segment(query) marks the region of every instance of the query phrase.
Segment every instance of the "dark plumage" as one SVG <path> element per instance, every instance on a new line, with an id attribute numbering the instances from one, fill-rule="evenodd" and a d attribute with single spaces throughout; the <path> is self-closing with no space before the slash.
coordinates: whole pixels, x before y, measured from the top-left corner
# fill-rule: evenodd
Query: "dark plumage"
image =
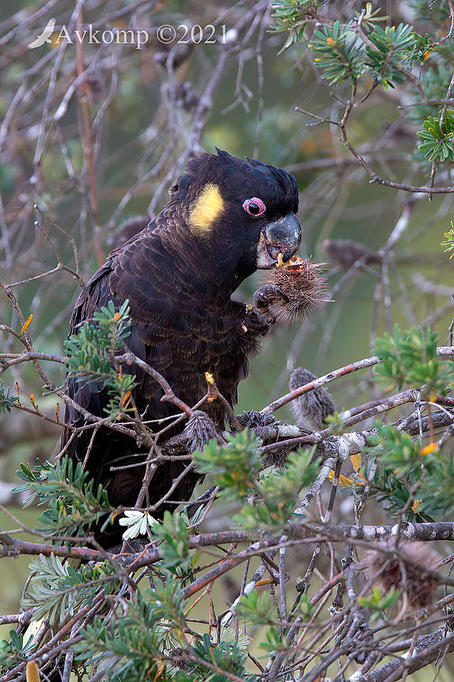
<path id="1" fill-rule="evenodd" d="M 127 241 L 144 229 L 150 222 L 150 218 L 143 216 L 135 216 L 124 221 L 108 238 L 108 244 L 109 248 L 115 249 L 122 246 Z"/>
<path id="2" fill-rule="evenodd" d="M 94 312 L 110 300 L 118 307 L 127 298 L 130 304 L 131 332 L 126 344 L 131 351 L 162 374 L 180 399 L 192 406 L 206 393 L 205 371 L 212 373 L 218 388 L 231 406 L 236 403 L 238 382 L 248 374 L 248 355 L 257 349 L 259 337 L 267 332 L 269 326 L 258 312 L 232 300 L 231 295 L 243 280 L 257 269 L 273 267 L 281 253 L 285 262 L 296 252 L 302 232 L 294 215 L 298 207 L 298 194 L 295 179 L 284 171 L 254 160 L 240 160 L 218 150 L 217 155 L 205 154 L 188 162 L 186 171 L 171 188 L 169 201 L 161 213 L 142 230 L 110 253 L 106 262 L 93 276 L 77 301 L 70 323 L 70 333 L 75 333 L 82 322 L 92 319 Z M 84 462 L 91 476 L 107 490 L 112 505 L 134 506 L 141 486 L 144 466 L 110 472 L 111 462 L 126 464 L 141 460 L 130 456 L 140 452 L 146 460 L 147 451 L 131 438 L 102 427 L 95 436 L 90 454 L 85 458 L 93 430 L 84 430 L 68 446 L 69 456 Z M 135 404 L 146 420 L 167 417 L 177 411 L 171 404 L 161 402 L 162 390 L 152 377 L 135 367 L 123 369 L 135 373 L 137 384 L 133 392 Z M 94 415 L 103 416 L 108 399 L 106 390 L 100 382 L 70 379 L 67 385 L 68 393 L 79 404 Z M 168 461 L 161 465 L 152 480 L 149 492 L 150 504 L 157 503 L 188 462 Z M 191 471 L 172 493 L 172 500 L 188 500 L 197 481 L 197 475 Z M 219 429 L 224 427 L 225 407 L 219 399 L 202 405 Z M 70 424 L 81 425 L 85 422 L 79 412 L 69 406 L 65 418 Z M 156 514 L 159 518 L 167 507 L 173 511 L 175 504 L 161 505 Z"/>

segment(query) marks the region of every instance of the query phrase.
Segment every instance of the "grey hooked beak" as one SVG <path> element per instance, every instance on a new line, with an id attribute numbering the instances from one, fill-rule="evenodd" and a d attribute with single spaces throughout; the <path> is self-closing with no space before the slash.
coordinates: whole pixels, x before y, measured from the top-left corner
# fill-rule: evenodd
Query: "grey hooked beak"
<path id="1" fill-rule="evenodd" d="M 291 213 L 267 225 L 265 229 L 261 231 L 257 252 L 257 269 L 267 269 L 271 268 L 278 263 L 279 258 L 279 254 L 282 254 L 282 262 L 288 261 L 296 252 L 300 244 L 302 235 L 302 229 L 295 213 Z"/>

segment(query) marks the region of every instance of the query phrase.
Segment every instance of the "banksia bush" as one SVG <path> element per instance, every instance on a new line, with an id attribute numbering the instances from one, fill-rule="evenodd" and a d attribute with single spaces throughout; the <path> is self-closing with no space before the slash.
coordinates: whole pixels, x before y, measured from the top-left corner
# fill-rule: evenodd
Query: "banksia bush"
<path id="1" fill-rule="evenodd" d="M 449 679 L 454 651 L 451 572 L 454 537 L 454 355 L 450 276 L 454 260 L 453 188 L 454 146 L 453 10 L 451 0 L 401 0 L 391 3 L 314 0 L 246 0 L 227 9 L 214 2 L 192 4 L 183 18 L 182 4 L 105 0 L 77 5 L 36 0 L 9 14 L 3 2 L 0 188 L 0 304 L 0 444 L 3 562 L 32 555 L 27 576 L 6 593 L 0 616 L 0 680 L 100 679 L 118 682 L 249 682 L 381 679 Z M 249 307 L 257 279 L 231 283 L 232 299 L 241 302 L 223 326 L 215 324 L 212 307 L 199 306 L 201 329 L 188 323 L 186 299 L 149 301 L 146 286 L 139 290 L 151 343 L 130 343 L 137 308 L 114 298 L 103 308 L 97 296 L 87 296 L 93 318 L 71 326 L 73 333 L 64 345 L 75 283 L 89 295 L 91 272 L 160 213 L 167 187 L 174 202 L 195 200 L 187 175 L 173 185 L 185 161 L 217 144 L 239 157 L 248 154 L 296 176 L 305 252 L 328 262 L 325 285 L 323 266 L 298 256 L 265 273 Z M 216 271 L 205 281 L 205 260 L 199 262 L 197 291 L 209 287 L 221 309 L 226 298 L 215 293 L 246 235 L 241 201 L 261 193 L 246 182 L 234 197 L 227 191 L 231 179 L 210 173 L 202 182 L 217 185 L 221 197 L 204 205 L 206 224 L 195 245 L 204 259 L 223 242 L 226 221 L 236 221 L 231 241 L 219 252 Z M 178 248 L 196 236 L 170 222 L 155 258 L 178 252 L 178 281 L 190 288 L 195 254 Z M 251 361 L 248 382 L 240 385 L 238 418 L 229 409 L 224 423 L 213 419 L 223 398 L 234 409 L 230 366 L 249 372 L 245 358 L 260 333 L 264 358 Z M 111 461 L 96 444 L 98 429 L 110 430 L 112 441 L 128 436 L 138 444 Z M 197 378 L 192 386 L 178 368 L 189 338 L 195 341 Z M 266 213 L 246 218 L 252 234 L 281 216 L 273 202 L 265 201 Z M 125 506 L 115 504 L 115 487 L 141 478 L 140 493 Z M 211 332 L 213 346 L 232 363 L 204 362 Z M 100 547 L 97 536 L 117 529 L 119 545 Z M 145 400 L 138 400 L 144 375 L 157 379 Z M 250 272 L 257 249 L 253 243 L 238 272 Z M 198 477 L 198 488 L 181 504 L 184 482 Z M 171 287 L 171 271 L 156 269 L 150 275 Z M 77 463 L 69 451 L 80 439 L 88 444 Z M 9 508 L 23 502 L 32 507 L 16 521 Z M 161 399 L 175 415 L 154 414 L 153 402 Z M 149 30 L 145 49 L 125 43 Z M 294 395 L 321 375 L 323 386 Z M 57 438 L 64 427 L 69 438 L 58 454 Z M 166 322 L 175 322 L 171 341 L 162 335 Z M 227 347 L 224 334 L 231 327 L 237 340 Z M 107 489 L 99 483 L 108 467 L 112 475 Z M 22 601 L 13 614 L 9 602 L 22 592 Z M 413 626 L 396 628 L 396 613 Z M 159 506 L 146 491 L 162 491 Z M 289 330 L 273 324 L 297 319 Z M 200 401 L 191 391 L 204 383 Z M 103 413 L 95 406 L 109 394 Z M 63 381 L 70 371 L 70 395 Z M 165 461 L 170 478 L 160 476 Z M 138 261 L 131 268 L 145 276 Z"/>

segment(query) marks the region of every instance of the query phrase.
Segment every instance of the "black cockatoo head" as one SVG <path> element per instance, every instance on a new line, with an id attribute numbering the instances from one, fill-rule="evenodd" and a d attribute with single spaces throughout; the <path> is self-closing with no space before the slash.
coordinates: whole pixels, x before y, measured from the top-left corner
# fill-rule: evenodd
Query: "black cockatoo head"
<path id="1" fill-rule="evenodd" d="M 295 214 L 298 209 L 298 191 L 295 178 L 284 171 L 256 160 L 236 158 L 224 151 L 218 150 L 216 155 L 206 153 L 189 161 L 185 172 L 171 189 L 169 207 L 182 207 L 189 238 L 193 242 L 194 248 L 203 253 L 207 275 L 212 274 L 213 267 L 235 285 L 258 269 L 272 268 L 280 260 L 287 261 L 298 249 L 301 239 L 301 227 Z"/>

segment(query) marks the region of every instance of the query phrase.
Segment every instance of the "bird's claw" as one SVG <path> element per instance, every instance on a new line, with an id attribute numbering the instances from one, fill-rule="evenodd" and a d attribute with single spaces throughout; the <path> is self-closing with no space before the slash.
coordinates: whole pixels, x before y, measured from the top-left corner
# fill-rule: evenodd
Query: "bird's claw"
<path id="1" fill-rule="evenodd" d="M 246 428 L 254 433 L 261 442 L 276 440 L 279 434 L 279 426 L 281 422 L 277 420 L 276 421 L 272 415 L 265 415 L 257 411 L 253 410 L 252 411 L 242 412 L 237 418 L 242 427 Z"/>
<path id="2" fill-rule="evenodd" d="M 255 304 L 259 311 L 259 312 L 263 312 L 263 310 L 280 301 L 286 303 L 290 302 L 288 297 L 281 287 L 273 283 L 267 283 L 262 285 L 255 291 L 254 296 Z"/>
<path id="3" fill-rule="evenodd" d="M 263 414 L 255 410 L 245 411 L 238 415 L 237 418 L 242 427 L 252 429 L 258 426 L 266 426 L 275 422 L 273 416 L 268 414 Z"/>
<path id="4" fill-rule="evenodd" d="M 257 310 L 265 319 L 270 324 L 274 324 L 276 321 L 276 317 L 271 311 L 272 306 L 278 303 L 286 303 L 290 300 L 283 290 L 277 284 L 271 283 L 267 283 L 260 286 L 254 293 L 254 299 Z"/>
<path id="5" fill-rule="evenodd" d="M 260 312 L 256 307 L 252 306 L 246 306 L 246 313 L 247 316 L 246 321 L 246 327 L 248 331 L 251 326 L 258 335 L 266 335 L 270 329 L 270 325 L 275 322 L 274 316 L 270 315 L 265 315 Z"/>

